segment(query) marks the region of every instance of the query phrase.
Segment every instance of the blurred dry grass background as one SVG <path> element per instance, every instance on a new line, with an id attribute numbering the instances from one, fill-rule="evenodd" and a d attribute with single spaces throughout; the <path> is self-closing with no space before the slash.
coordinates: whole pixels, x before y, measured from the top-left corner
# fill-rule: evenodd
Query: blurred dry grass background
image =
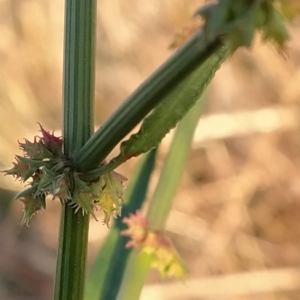
<path id="1" fill-rule="evenodd" d="M 290 27 L 291 36 L 286 59 L 278 54 L 272 45 L 263 45 L 258 39 L 252 51 L 239 50 L 220 70 L 209 88 L 207 110 L 199 123 L 190 157 L 167 226 L 167 232 L 190 270 L 185 284 L 172 280 L 162 281 L 154 271 L 150 275 L 141 299 L 188 300 L 220 299 L 241 300 L 259 299 L 266 300 L 299 299 L 300 283 L 300 171 L 300 110 L 300 39 L 299 22 L 295 21 Z M 59 130 L 62 124 L 61 97 L 63 22 L 63 0 L 1 0 L 0 8 L 0 169 L 8 168 L 17 150 L 17 139 L 32 138 L 37 132 L 37 122 L 41 122 L 46 128 Z M 192 24 L 191 15 L 203 2 L 199 0 L 103 0 L 98 2 L 98 33 L 96 99 L 96 124 L 100 125 L 128 94 L 172 53 L 168 48 L 176 31 Z M 23 187 L 9 178 L 0 176 L 0 300 L 42 300 L 51 299 L 55 263 L 60 204 L 49 202 L 47 211 L 35 218 L 29 228 L 18 226 L 21 215 L 21 204 L 11 202 L 14 193 Z M 102 224 L 91 221 L 89 254 L 90 262 L 109 231 Z M 161 148 L 158 166 L 162 164 L 171 137 L 167 137 Z M 119 168 L 129 179 L 135 161 Z"/>

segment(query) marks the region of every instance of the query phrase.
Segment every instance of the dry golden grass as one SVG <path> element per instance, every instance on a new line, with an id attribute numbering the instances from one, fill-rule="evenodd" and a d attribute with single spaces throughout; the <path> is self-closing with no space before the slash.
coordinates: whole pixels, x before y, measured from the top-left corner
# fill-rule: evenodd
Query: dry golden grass
<path id="1" fill-rule="evenodd" d="M 185 285 L 172 281 L 163 283 L 153 271 L 141 299 L 183 300 L 188 299 L 272 300 L 299 299 L 300 224 L 300 140 L 299 136 L 300 70 L 300 40 L 299 23 L 290 25 L 292 39 L 285 59 L 270 45 L 262 45 L 258 38 L 252 51 L 240 49 L 219 71 L 209 90 L 206 114 L 200 122 L 196 133 L 195 142 L 166 228 L 190 271 Z M 38 129 L 37 122 L 41 122 L 46 128 L 60 130 L 62 121 L 61 98 L 63 19 L 63 2 L 58 0 L 1 0 L 0 8 L 0 169 L 9 167 L 17 148 L 17 140 L 35 135 Z M 190 16 L 203 1 L 191 0 L 103 0 L 98 2 L 98 33 L 96 99 L 96 124 L 100 124 L 130 92 L 172 53 L 168 48 L 176 31 L 192 23 Z M 13 203 L 8 215 L 0 214 L 0 299 L 51 299 L 59 218 L 59 204 L 49 203 L 48 211 L 36 217 L 30 228 L 17 226 L 21 213 L 21 204 Z M 92 220 L 90 236 L 90 254 L 91 260 L 108 231 L 106 227 Z M 23 188 L 9 178 L 0 177 L 0 188 L 16 190 Z M 121 172 L 129 178 L 134 162 L 121 166 Z M 163 162 L 170 136 L 162 144 L 159 165 Z"/>

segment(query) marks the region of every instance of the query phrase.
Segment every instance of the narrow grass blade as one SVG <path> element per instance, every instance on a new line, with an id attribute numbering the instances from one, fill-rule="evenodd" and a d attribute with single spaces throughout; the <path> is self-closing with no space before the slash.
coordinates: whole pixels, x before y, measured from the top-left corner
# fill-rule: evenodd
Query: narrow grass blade
<path id="1" fill-rule="evenodd" d="M 147 218 L 152 228 L 159 230 L 163 229 L 166 220 L 172 207 L 174 196 L 177 190 L 186 162 L 192 142 L 194 131 L 198 123 L 198 120 L 203 110 L 204 99 L 199 99 L 196 105 L 185 117 L 178 125 L 168 154 L 157 185 L 149 206 Z M 117 300 L 125 300 L 129 299 L 134 300 L 138 300 L 143 286 L 147 277 L 151 263 L 151 259 L 144 254 L 141 255 L 135 251 L 131 255 L 124 274 L 121 288 Z"/>
<path id="2" fill-rule="evenodd" d="M 126 229 L 121 219 L 117 219 L 98 255 L 92 267 L 87 280 L 85 300 L 100 300 L 115 299 L 119 289 L 123 276 L 124 270 L 130 251 L 130 249 L 125 248 L 125 246 L 127 239 L 119 234 L 121 230 Z M 144 158 L 129 185 L 126 191 L 125 196 L 126 204 L 123 209 L 122 216 L 127 216 L 141 207 L 145 199 L 149 181 L 155 164 L 156 152 L 156 148 Z"/>

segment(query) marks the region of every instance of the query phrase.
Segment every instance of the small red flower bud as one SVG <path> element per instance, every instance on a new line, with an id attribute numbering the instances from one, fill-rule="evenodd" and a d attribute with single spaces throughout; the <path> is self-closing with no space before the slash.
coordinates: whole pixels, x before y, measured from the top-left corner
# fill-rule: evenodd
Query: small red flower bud
<path id="1" fill-rule="evenodd" d="M 52 134 L 44 129 L 41 125 L 39 122 L 40 130 L 43 136 L 41 139 L 48 150 L 52 152 L 53 154 L 58 155 L 62 154 L 62 139 L 61 137 L 57 137 L 54 135 L 54 131 Z"/>

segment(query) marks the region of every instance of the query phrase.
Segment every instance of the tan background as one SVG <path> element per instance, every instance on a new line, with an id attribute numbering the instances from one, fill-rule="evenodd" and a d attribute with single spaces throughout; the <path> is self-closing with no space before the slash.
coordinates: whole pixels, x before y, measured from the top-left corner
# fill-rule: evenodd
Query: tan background
<path id="1" fill-rule="evenodd" d="M 172 280 L 163 281 L 152 271 L 141 299 L 183 300 L 188 299 L 272 300 L 299 299 L 300 281 L 300 171 L 300 110 L 300 39 L 299 20 L 289 26 L 292 38 L 288 46 L 286 59 L 279 55 L 272 45 L 264 45 L 258 40 L 252 50 L 239 50 L 220 70 L 209 89 L 206 112 L 199 124 L 186 170 L 183 176 L 167 226 L 167 232 L 190 271 L 185 284 Z M 19 154 L 16 142 L 24 137 L 31 139 L 38 131 L 37 122 L 41 122 L 47 129 L 59 132 L 62 123 L 61 100 L 63 21 L 63 0 L 1 0 L 0 5 L 0 169 L 9 168 L 15 154 Z M 103 0 L 98 2 L 98 36 L 95 120 L 98 127 L 127 95 L 172 53 L 168 48 L 177 30 L 192 24 L 191 16 L 203 1 L 195 0 Z M 1 197 L 0 206 L 0 299 L 9 300 L 51 299 L 55 261 L 60 208 L 58 203 L 49 201 L 47 211 L 35 218 L 29 228 L 17 225 L 21 218 L 21 203 L 11 202 L 13 194 L 23 187 L 11 178 L 0 176 Z M 93 258 L 109 230 L 99 222 L 91 221 L 89 261 Z M 158 165 L 162 165 L 170 137 L 161 146 Z M 129 179 L 135 160 L 119 168 Z"/>

